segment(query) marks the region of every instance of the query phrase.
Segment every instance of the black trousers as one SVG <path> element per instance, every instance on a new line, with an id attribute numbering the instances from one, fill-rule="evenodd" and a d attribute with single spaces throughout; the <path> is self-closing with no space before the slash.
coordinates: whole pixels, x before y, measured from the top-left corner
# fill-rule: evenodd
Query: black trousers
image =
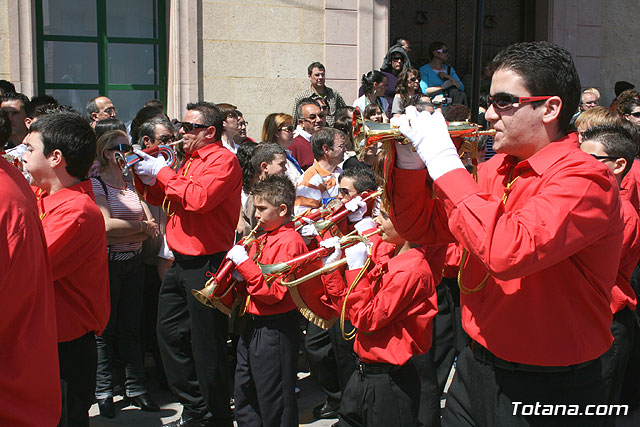
<path id="1" fill-rule="evenodd" d="M 295 392 L 297 360 L 300 338 L 297 311 L 293 311 L 279 315 L 258 317 L 246 315 L 250 318 L 238 342 L 234 392 L 236 421 L 239 427 L 246 426 L 280 427 L 298 426 L 298 410 Z"/>
<path id="2" fill-rule="evenodd" d="M 363 364 L 359 362 L 358 370 L 353 373 L 344 391 L 340 405 L 338 426 L 374 426 L 415 427 L 418 422 L 418 410 L 420 395 L 420 377 L 413 363 L 409 362 L 399 367 L 386 364 Z"/>
<path id="3" fill-rule="evenodd" d="M 230 380 L 226 363 L 226 342 L 228 323 L 227 316 L 215 309 L 203 305 L 191 293 L 191 289 L 202 289 L 207 279 L 206 273 L 216 271 L 225 254 L 221 253 L 210 256 L 189 257 L 175 253 L 175 260 L 165 277 L 160 290 L 158 309 L 158 342 L 169 386 L 176 395 L 183 406 L 183 416 L 203 416 L 210 412 L 214 420 L 220 420 L 220 424 L 230 423 L 232 418 L 230 407 Z"/>
<path id="4" fill-rule="evenodd" d="M 450 290 L 444 278 L 436 288 L 438 305 L 438 311 L 433 321 L 433 333 L 432 346 L 430 351 L 433 356 L 433 360 L 436 370 L 438 388 L 441 394 L 443 393 L 451 368 L 456 357 L 459 353 L 455 347 L 456 329 L 455 309 Z"/>
<path id="5" fill-rule="evenodd" d="M 62 412 L 59 426 L 68 427 L 89 427 L 89 421 L 88 412 L 93 402 L 96 378 L 97 354 L 95 337 L 93 333 L 89 333 L 71 341 L 58 343 L 58 350 L 62 395 Z"/>
<path id="6" fill-rule="evenodd" d="M 408 363 L 412 363 L 415 367 L 420 380 L 420 392 L 418 416 L 418 426 L 431 427 L 440 427 L 440 399 L 442 392 L 439 386 L 437 375 L 437 370 L 433 360 L 433 348 L 426 353 L 421 355 L 414 355 Z"/>
<path id="7" fill-rule="evenodd" d="M 328 329 L 330 340 L 338 370 L 338 377 L 341 393 L 343 392 L 352 374 L 356 371 L 357 367 L 356 363 L 358 359 L 353 350 L 354 339 L 346 340 L 343 338 L 339 320 Z M 354 329 L 350 321 L 346 319 L 344 329 L 347 334 Z"/>
<path id="8" fill-rule="evenodd" d="M 477 360 L 469 346 L 462 351 L 457 360 L 455 377 L 447 395 L 446 405 L 443 414 L 442 425 L 455 427 L 464 426 L 508 427 L 529 426 L 604 426 L 613 425 L 614 418 L 605 416 L 525 416 L 520 413 L 514 415 L 514 402 L 522 402 L 522 405 L 534 405 L 538 402 L 542 405 L 580 405 L 580 411 L 585 411 L 588 404 L 606 404 L 606 392 L 601 370 L 601 363 L 598 358 L 587 366 L 565 372 L 547 373 L 537 373 L 505 370 Z"/>
<path id="9" fill-rule="evenodd" d="M 621 396 L 624 380 L 625 382 L 625 373 L 633 345 L 635 330 L 635 321 L 633 312 L 627 307 L 613 315 L 613 319 L 611 330 L 614 340 L 609 350 L 601 356 L 602 368 L 602 374 L 607 390 L 606 402 L 612 404 L 619 404 L 621 401 Z"/>
<path id="10" fill-rule="evenodd" d="M 338 403 L 341 397 L 340 376 L 338 364 L 329 331 L 321 328 L 310 322 L 308 324 L 304 345 L 305 354 L 309 365 L 310 372 L 322 390 L 328 397 L 328 399 Z"/>

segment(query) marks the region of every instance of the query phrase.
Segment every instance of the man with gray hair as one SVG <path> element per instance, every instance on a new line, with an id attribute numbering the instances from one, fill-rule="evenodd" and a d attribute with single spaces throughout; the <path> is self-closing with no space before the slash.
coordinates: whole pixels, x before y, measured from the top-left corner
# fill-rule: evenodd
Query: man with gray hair
<path id="1" fill-rule="evenodd" d="M 91 126 L 94 127 L 97 121 L 110 118 L 116 118 L 117 111 L 113 104 L 111 100 L 105 96 L 98 96 L 88 101 L 86 105 L 86 113 L 87 117 L 90 121 Z"/>
<path id="2" fill-rule="evenodd" d="M 302 99 L 297 107 L 298 125 L 297 134 L 292 143 L 288 148 L 303 170 L 305 170 L 313 164 L 314 160 L 314 155 L 311 144 L 312 136 L 326 125 L 326 114 L 321 109 L 320 105 L 317 101 L 310 98 Z"/>
<path id="3" fill-rule="evenodd" d="M 170 121 L 164 117 L 155 117 L 144 122 L 138 129 L 138 138 L 137 142 L 142 148 L 146 148 L 161 144 L 165 145 L 174 142 L 176 139 L 176 133 Z"/>

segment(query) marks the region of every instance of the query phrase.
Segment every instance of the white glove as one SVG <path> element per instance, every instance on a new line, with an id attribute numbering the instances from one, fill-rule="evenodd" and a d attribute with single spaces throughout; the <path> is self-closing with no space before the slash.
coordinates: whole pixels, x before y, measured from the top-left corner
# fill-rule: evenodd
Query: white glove
<path id="1" fill-rule="evenodd" d="M 396 141 L 395 145 L 396 153 L 396 164 L 400 169 L 413 170 L 424 169 L 425 165 L 416 152 L 411 144 L 402 144 Z M 391 118 L 391 124 L 394 126 L 399 128 L 405 121 L 407 122 L 418 115 L 418 112 L 414 106 L 408 106 L 405 110 L 405 114 Z"/>
<path id="2" fill-rule="evenodd" d="M 302 217 L 303 222 L 304 221 L 308 223 L 299 229 L 299 232 L 302 237 L 308 238 L 312 238 L 317 235 L 319 234 L 314 224 L 313 225 L 313 221 L 305 217 Z"/>
<path id="3" fill-rule="evenodd" d="M 236 266 L 241 264 L 249 258 L 248 254 L 244 246 L 240 245 L 236 245 L 231 248 L 231 250 L 227 253 L 226 257 L 233 262 Z"/>
<path id="4" fill-rule="evenodd" d="M 359 269 L 363 267 L 368 257 L 368 252 L 367 247 L 364 243 L 360 242 L 353 246 L 349 247 L 345 249 L 345 253 L 349 270 Z"/>
<path id="5" fill-rule="evenodd" d="M 140 150 L 134 150 L 135 154 L 143 159 L 133 164 L 134 171 L 140 178 L 145 185 L 154 185 L 156 181 L 156 177 L 160 170 L 167 165 L 163 156 L 154 157 Z"/>
<path id="6" fill-rule="evenodd" d="M 455 86 L 455 82 L 452 80 L 448 79 L 441 85 L 442 90 L 445 90 L 453 86 Z"/>
<path id="7" fill-rule="evenodd" d="M 240 282 L 246 281 L 245 280 L 241 273 L 234 269 L 232 272 L 232 277 L 236 280 Z"/>
<path id="8" fill-rule="evenodd" d="M 348 220 L 351 222 L 355 222 L 360 221 L 363 217 L 367 210 L 367 203 L 363 202 L 361 196 L 356 196 L 356 197 L 346 203 L 345 203 L 344 207 L 352 213 L 348 215 Z"/>
<path id="9" fill-rule="evenodd" d="M 323 266 L 330 264 L 340 259 L 342 254 L 342 250 L 340 246 L 339 239 L 336 235 L 333 237 L 325 240 L 318 243 L 323 247 L 329 249 L 333 248 L 335 250 L 325 257 L 322 258 L 322 262 Z"/>
<path id="10" fill-rule="evenodd" d="M 452 170 L 464 167 L 459 157 L 449 134 L 446 122 L 440 111 L 438 110 L 431 114 L 425 111 L 418 114 L 417 117 L 411 118 L 407 114 L 407 118 L 401 121 L 399 129 L 412 143 L 418 155 L 426 166 L 431 177 L 434 181 L 441 176 Z"/>
<path id="11" fill-rule="evenodd" d="M 440 104 L 444 102 L 444 95 L 440 94 L 438 94 L 432 98 L 432 103 L 435 104 Z"/>
<path id="12" fill-rule="evenodd" d="M 355 224 L 355 228 L 361 236 L 365 231 L 375 228 L 378 228 L 378 226 L 375 222 L 371 217 L 366 217 L 361 220 Z"/>

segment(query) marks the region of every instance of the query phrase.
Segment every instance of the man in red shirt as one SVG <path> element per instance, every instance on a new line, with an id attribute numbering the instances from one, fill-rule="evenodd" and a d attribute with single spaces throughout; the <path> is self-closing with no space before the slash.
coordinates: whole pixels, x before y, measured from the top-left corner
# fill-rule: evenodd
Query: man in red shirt
<path id="1" fill-rule="evenodd" d="M 570 118 L 578 106 L 580 91 L 579 77 L 569 53 L 548 42 L 527 42 L 510 46 L 496 56 L 486 118 L 496 130 L 494 148 L 499 154 L 480 166 L 477 184 L 464 169 L 440 113 L 418 113 L 411 110 L 396 123 L 417 149 L 397 144 L 397 166 L 390 180 L 394 223 L 403 236 L 416 243 L 459 241 L 463 248 L 459 278 L 463 327 L 472 340 L 458 358 L 455 378 L 448 394 L 443 417 L 444 425 L 528 425 L 532 420 L 523 414 L 525 405 L 577 405 L 583 412 L 588 404 L 606 403 L 599 357 L 612 346 L 610 297 L 619 265 L 624 226 L 617 183 L 608 168 L 579 149 L 576 134 L 566 135 Z M 570 418 L 579 423 L 607 422 L 608 417 Z M 437 198 L 432 198 L 431 181 Z"/>
<path id="2" fill-rule="evenodd" d="M 35 198 L 19 169 L 0 158 L 0 220 L 0 313 L 2 326 L 0 330 L 0 418 L 0 425 L 13 426 L 17 425 L 38 427 L 48 425 L 56 425 L 60 419 L 60 380 L 57 353 L 56 325 L 53 284 L 45 238 L 39 218 Z"/>
<path id="3" fill-rule="evenodd" d="M 622 210 L 625 226 L 620 265 L 613 289 L 611 309 L 614 316 L 611 330 L 614 340 L 610 349 L 602 356 L 603 378 L 607 387 L 607 402 L 611 404 L 619 404 L 624 381 L 625 371 L 630 356 L 635 329 L 635 320 L 633 312 L 637 304 L 637 297 L 629 282 L 634 269 L 640 259 L 640 221 L 636 210 L 628 199 L 628 191 L 621 187 L 622 203 Z M 636 147 L 630 134 L 622 127 L 610 126 L 595 126 L 582 132 L 581 149 L 606 165 L 614 174 L 619 185 L 630 170 L 635 157 Z"/>
<path id="4" fill-rule="evenodd" d="M 91 183 L 86 177 L 95 156 L 96 146 L 95 134 L 89 124 L 77 113 L 59 112 L 41 116 L 31 124 L 30 131 L 24 141 L 28 151 L 22 156 L 25 167 L 32 177 L 36 194 L 53 274 L 58 347 L 63 408 L 61 425 L 78 426 L 89 426 L 88 411 L 93 401 L 95 389 L 97 359 L 95 335 L 102 333 L 108 321 L 110 308 L 106 236 L 103 216 L 95 203 Z"/>
<path id="5" fill-rule="evenodd" d="M 145 159 L 135 164 L 136 184 L 150 204 L 163 206 L 168 216 L 166 231 L 168 245 L 174 253 L 175 260 L 164 278 L 160 291 L 158 307 L 158 335 L 159 345 L 169 385 L 184 406 L 181 419 L 167 425 L 178 427 L 199 425 L 208 416 L 215 425 L 233 425 L 230 407 L 229 381 L 226 374 L 226 345 L 228 319 L 225 315 L 202 304 L 191 295 L 191 289 L 203 289 L 209 272 L 215 272 L 228 250 L 232 247 L 241 206 L 242 171 L 235 155 L 223 146 L 220 137 L 223 127 L 223 118 L 216 106 L 207 102 L 188 104 L 180 132 L 187 157 L 177 172 L 166 166 L 163 159 L 151 157 L 140 151 L 135 152 Z"/>

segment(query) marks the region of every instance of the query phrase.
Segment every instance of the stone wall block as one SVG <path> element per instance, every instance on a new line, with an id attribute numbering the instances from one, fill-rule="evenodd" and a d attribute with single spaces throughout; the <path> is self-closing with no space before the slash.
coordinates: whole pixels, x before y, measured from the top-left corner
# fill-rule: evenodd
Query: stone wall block
<path id="1" fill-rule="evenodd" d="M 202 25 L 203 29 L 203 40 L 229 40 L 229 6 L 225 4 L 202 3 L 202 9 L 203 21 Z"/>
<path id="2" fill-rule="evenodd" d="M 301 23 L 300 27 L 301 35 L 301 39 L 303 43 L 317 43 L 322 44 L 325 39 L 325 34 L 324 30 L 325 24 L 325 12 L 323 9 L 309 8 L 305 8 L 301 10 Z"/>
<path id="3" fill-rule="evenodd" d="M 339 92 L 347 105 L 352 105 L 357 98 L 358 91 L 359 85 L 359 80 L 331 80 L 327 79 L 326 85 Z"/>
<path id="4" fill-rule="evenodd" d="M 233 104 L 234 100 L 232 99 L 230 79 L 224 78 L 209 78 L 203 78 L 203 94 L 204 100 L 216 103 L 222 103 L 224 102 Z"/>
<path id="5" fill-rule="evenodd" d="M 600 58 L 584 57 L 574 57 L 574 61 L 579 74 L 582 87 L 596 87 L 600 86 Z"/>
<path id="6" fill-rule="evenodd" d="M 267 78 L 289 78 L 307 80 L 307 66 L 315 61 L 324 62 L 322 44 L 267 44 L 266 48 L 267 56 Z"/>
<path id="7" fill-rule="evenodd" d="M 355 46 L 328 45 L 325 47 L 326 59 L 325 66 L 327 70 L 327 74 L 331 76 L 332 79 L 339 79 L 344 80 L 355 79 L 360 80 L 357 71 L 358 48 Z"/>
<path id="8" fill-rule="evenodd" d="M 229 20 L 230 28 L 230 39 L 234 40 L 249 41 L 282 42 L 300 42 L 300 9 L 296 8 L 235 5 L 230 7 L 230 16 Z"/>
<path id="9" fill-rule="evenodd" d="M 326 17 L 325 25 L 326 31 L 326 43 L 330 44 L 353 45 L 357 44 L 357 11 L 333 10 L 326 10 Z"/>
<path id="10" fill-rule="evenodd" d="M 602 35 L 602 31 L 600 27 L 590 26 L 577 26 L 577 47 L 574 55 L 581 56 L 598 57 L 601 55 Z"/>
<path id="11" fill-rule="evenodd" d="M 203 71 L 204 77 L 264 77 L 266 71 L 265 48 L 263 44 L 259 44 L 246 42 L 208 41 L 203 41 Z"/>
<path id="12" fill-rule="evenodd" d="M 358 4 L 358 0 L 326 0 L 325 4 L 325 8 L 328 9 L 354 10 L 357 10 Z"/>

